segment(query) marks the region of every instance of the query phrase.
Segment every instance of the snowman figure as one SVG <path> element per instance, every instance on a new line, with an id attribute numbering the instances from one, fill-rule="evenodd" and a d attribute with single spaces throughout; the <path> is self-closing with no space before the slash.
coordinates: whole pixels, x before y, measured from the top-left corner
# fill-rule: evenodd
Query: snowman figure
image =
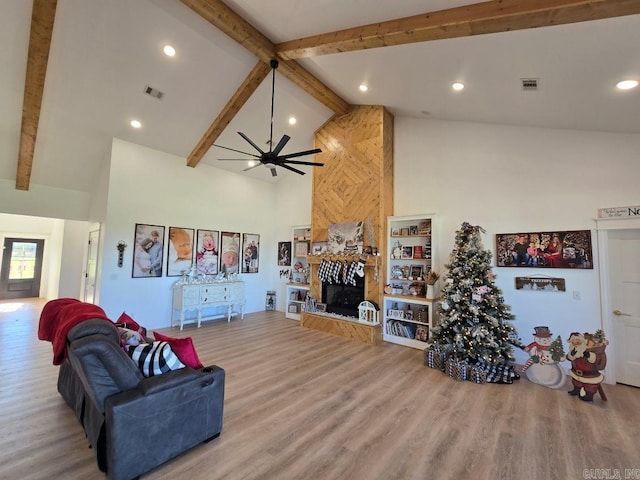
<path id="1" fill-rule="evenodd" d="M 562 342 L 552 341 L 552 335 L 547 326 L 534 327 L 534 341 L 523 349 L 529 353 L 530 357 L 523 369 L 530 381 L 553 389 L 563 388 L 565 384 L 566 378 L 563 370 L 557 362 L 562 359 L 564 353 L 562 350 Z"/>

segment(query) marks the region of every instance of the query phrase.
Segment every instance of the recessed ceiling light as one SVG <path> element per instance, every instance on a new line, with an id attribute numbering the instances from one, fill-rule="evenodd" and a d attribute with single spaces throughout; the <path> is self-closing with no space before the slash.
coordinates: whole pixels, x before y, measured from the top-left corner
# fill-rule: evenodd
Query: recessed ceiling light
<path id="1" fill-rule="evenodd" d="M 176 53 L 176 52 L 175 48 L 170 45 L 166 45 L 163 47 L 163 51 L 165 54 L 166 55 L 170 57 L 174 57 Z"/>
<path id="2" fill-rule="evenodd" d="M 248 166 L 251 167 L 255 166 L 256 164 L 257 163 L 253 160 L 249 160 L 251 161 L 248 161 Z"/>
<path id="3" fill-rule="evenodd" d="M 617 83 L 617 88 L 621 90 L 627 90 L 632 89 L 638 86 L 638 81 L 634 80 L 624 80 Z"/>
<path id="4" fill-rule="evenodd" d="M 288 123 L 291 125 L 295 125 L 297 122 L 297 121 L 296 117 L 292 116 L 288 119 Z"/>
<path id="5" fill-rule="evenodd" d="M 367 92 L 368 90 L 368 85 L 367 85 L 364 83 L 363 83 L 359 85 L 359 90 L 362 92 Z"/>
<path id="6" fill-rule="evenodd" d="M 141 122 L 138 120 L 131 120 L 130 125 L 134 128 L 138 129 L 141 128 Z"/>
<path id="7" fill-rule="evenodd" d="M 464 89 L 464 84 L 460 82 L 456 82 L 451 85 L 452 89 L 456 91 L 460 91 Z"/>

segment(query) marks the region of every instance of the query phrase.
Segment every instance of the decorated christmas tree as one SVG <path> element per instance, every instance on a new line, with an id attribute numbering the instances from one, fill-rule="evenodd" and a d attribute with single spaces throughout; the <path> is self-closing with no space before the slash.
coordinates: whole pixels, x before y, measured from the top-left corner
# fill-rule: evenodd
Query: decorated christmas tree
<path id="1" fill-rule="evenodd" d="M 513 345 L 522 347 L 515 328 L 511 322 L 514 318 L 510 311 L 510 306 L 505 304 L 501 291 L 495 284 L 491 264 L 492 252 L 483 249 L 480 233 L 485 231 L 480 227 L 471 225 L 465 221 L 456 233 L 455 246 L 450 256 L 450 263 L 445 265 L 448 271 L 443 290 L 443 300 L 439 303 L 440 324 L 432 329 L 434 345 L 449 350 L 450 354 L 466 362 L 489 370 L 506 366 L 513 362 Z"/>

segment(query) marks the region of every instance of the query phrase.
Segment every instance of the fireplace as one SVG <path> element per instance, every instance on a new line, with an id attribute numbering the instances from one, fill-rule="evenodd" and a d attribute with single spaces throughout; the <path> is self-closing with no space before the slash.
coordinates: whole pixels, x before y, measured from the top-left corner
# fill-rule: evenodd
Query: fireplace
<path id="1" fill-rule="evenodd" d="M 322 303 L 326 303 L 326 312 L 353 317 L 358 317 L 358 307 L 361 302 L 365 300 L 365 278 L 355 275 L 356 285 L 340 283 L 334 283 L 322 282 Z"/>

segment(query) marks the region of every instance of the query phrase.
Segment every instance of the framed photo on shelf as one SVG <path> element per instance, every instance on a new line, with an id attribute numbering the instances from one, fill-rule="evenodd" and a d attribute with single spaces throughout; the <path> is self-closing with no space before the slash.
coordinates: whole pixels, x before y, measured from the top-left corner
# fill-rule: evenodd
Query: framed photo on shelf
<path id="1" fill-rule="evenodd" d="M 410 266 L 410 270 L 409 275 L 413 280 L 421 280 L 423 275 L 423 266 L 418 264 L 415 264 Z"/>
<path id="2" fill-rule="evenodd" d="M 416 328 L 415 336 L 415 340 L 421 341 L 423 342 L 427 342 L 429 337 L 429 327 L 426 325 L 417 325 Z"/>
<path id="3" fill-rule="evenodd" d="M 165 230 L 164 226 L 141 224 L 135 224 L 134 247 L 132 273 L 132 278 L 161 277 L 163 273 L 163 245 Z"/>
<path id="4" fill-rule="evenodd" d="M 308 255 L 309 251 L 309 242 L 307 241 L 296 241 L 294 247 L 295 248 L 294 255 L 296 257 L 305 257 Z"/>
<path id="5" fill-rule="evenodd" d="M 410 229 L 408 228 L 410 227 L 403 227 L 405 228 L 401 228 L 401 236 L 409 236 Z"/>
<path id="6" fill-rule="evenodd" d="M 398 228 L 392 228 L 391 232 L 391 236 L 394 237 L 400 236 L 400 229 Z"/>
<path id="7" fill-rule="evenodd" d="M 326 307 L 328 306 L 324 303 L 317 303 L 316 306 L 316 311 L 319 312 L 326 312 Z"/>
<path id="8" fill-rule="evenodd" d="M 218 272 L 219 254 L 218 256 L 219 238 L 219 231 L 215 230 L 207 230 L 197 229 L 196 252 L 196 266 L 199 274 L 208 275 L 216 275 Z"/>
<path id="9" fill-rule="evenodd" d="M 427 235 L 431 233 L 431 231 L 430 222 L 424 221 L 418 225 L 418 234 L 421 235 Z"/>
<path id="10" fill-rule="evenodd" d="M 413 259 L 413 247 L 411 246 L 403 246 L 402 248 L 401 259 Z"/>
<path id="11" fill-rule="evenodd" d="M 253 234 L 243 233 L 242 250 L 242 262 L 241 273 L 258 273 L 259 259 L 260 234 Z"/>
<path id="12" fill-rule="evenodd" d="M 327 254 L 327 242 L 314 242 L 312 245 L 312 249 L 311 254 L 314 255 L 323 255 Z"/>
<path id="13" fill-rule="evenodd" d="M 167 276 L 180 276 L 185 272 L 189 272 L 193 261 L 193 247 L 195 230 L 190 228 L 174 227 L 169 227 L 169 240 L 167 262 Z"/>
<path id="14" fill-rule="evenodd" d="M 422 259 L 423 257 L 423 250 L 424 252 L 423 246 L 418 245 L 413 247 L 413 258 L 416 259 Z"/>
<path id="15" fill-rule="evenodd" d="M 418 225 L 411 225 L 409 228 L 409 235 L 418 235 Z"/>
<path id="16" fill-rule="evenodd" d="M 580 230 L 576 231 L 534 232 L 524 233 L 496 234 L 496 265 L 501 267 L 565 268 L 574 269 L 593 269 L 593 262 L 591 236 L 591 230 Z"/>
<path id="17" fill-rule="evenodd" d="M 289 304 L 288 307 L 288 312 L 291 313 L 299 313 L 299 306 L 296 304 Z"/>

